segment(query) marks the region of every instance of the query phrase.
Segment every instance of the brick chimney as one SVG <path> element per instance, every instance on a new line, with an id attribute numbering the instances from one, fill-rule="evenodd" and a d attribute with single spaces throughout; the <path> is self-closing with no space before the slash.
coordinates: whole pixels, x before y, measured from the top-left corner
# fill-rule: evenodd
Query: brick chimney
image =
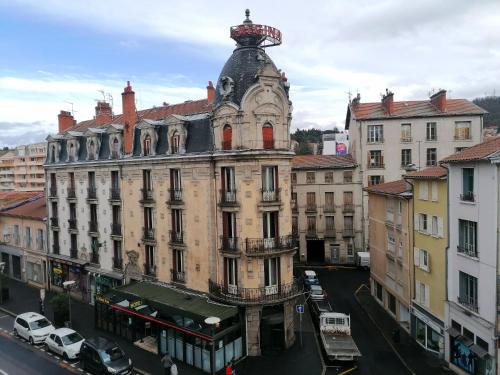
<path id="1" fill-rule="evenodd" d="M 98 125 L 100 125 L 111 122 L 112 118 L 112 110 L 110 104 L 104 101 L 98 101 L 96 106 L 95 109 L 95 118 Z"/>
<path id="2" fill-rule="evenodd" d="M 213 85 L 212 81 L 208 81 L 207 92 L 207 96 L 208 104 L 212 104 L 214 102 L 215 96 L 215 89 Z"/>
<path id="3" fill-rule="evenodd" d="M 386 88 L 386 93 L 382 98 L 382 103 L 385 110 L 389 115 L 393 114 L 394 110 L 393 94 L 394 93 L 387 89 Z"/>
<path id="4" fill-rule="evenodd" d="M 131 154 L 133 150 L 133 138 L 135 125 L 137 120 L 137 116 L 135 104 L 135 92 L 133 91 L 129 81 L 127 81 L 127 85 L 124 89 L 124 91 L 122 94 L 122 106 L 124 123 L 123 138 L 123 149 L 125 154 Z"/>
<path id="5" fill-rule="evenodd" d="M 351 101 L 351 107 L 355 109 L 357 108 L 360 103 L 360 99 L 361 99 L 360 93 L 357 93 L 356 97 L 354 97 Z"/>
<path id="6" fill-rule="evenodd" d="M 59 133 L 61 133 L 72 127 L 76 125 L 76 121 L 71 113 L 72 112 L 61 110 L 59 115 L 58 116 L 58 127 Z"/>
<path id="7" fill-rule="evenodd" d="M 447 108 L 446 90 L 441 89 L 430 97 L 431 104 L 438 108 L 441 112 L 446 112 Z"/>

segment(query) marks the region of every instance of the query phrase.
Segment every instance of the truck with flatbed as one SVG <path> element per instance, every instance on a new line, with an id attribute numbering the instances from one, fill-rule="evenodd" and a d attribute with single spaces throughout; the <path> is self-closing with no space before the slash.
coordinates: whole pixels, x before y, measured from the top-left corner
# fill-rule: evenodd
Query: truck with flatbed
<path id="1" fill-rule="evenodd" d="M 319 330 L 321 341 L 327 357 L 331 361 L 356 361 L 361 355 L 359 350 L 351 335 L 350 320 L 350 315 L 334 312 L 325 312 L 320 315 L 319 322 Z"/>

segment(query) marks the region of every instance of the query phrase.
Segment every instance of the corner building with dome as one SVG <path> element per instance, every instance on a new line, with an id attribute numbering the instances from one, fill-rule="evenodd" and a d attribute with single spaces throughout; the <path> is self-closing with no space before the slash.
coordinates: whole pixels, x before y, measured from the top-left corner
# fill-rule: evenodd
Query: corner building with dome
<path id="1" fill-rule="evenodd" d="M 210 373 L 222 369 L 228 361 L 245 356 L 257 356 L 288 349 L 295 341 L 294 306 L 303 289 L 293 278 L 293 259 L 298 247 L 292 233 L 290 172 L 293 153 L 290 149 L 291 104 L 287 79 L 266 53 L 265 47 L 281 44 L 281 33 L 277 29 L 252 23 L 248 12 L 242 24 L 231 28 L 231 36 L 236 42 L 236 47 L 224 66 L 215 87 L 209 82 L 206 99 L 142 110 L 135 109 L 135 94 L 129 82 L 122 93 L 122 114 L 115 115 L 107 102 L 97 102 L 95 119 L 77 123 L 70 113 L 62 111 L 59 117 L 59 133 L 48 137 L 47 158 L 45 166 L 49 219 L 49 276 L 56 291 L 67 280 L 76 280 L 75 297 L 95 305 L 95 325 L 101 329 L 155 349 L 160 355 L 168 350 L 172 357 Z"/>

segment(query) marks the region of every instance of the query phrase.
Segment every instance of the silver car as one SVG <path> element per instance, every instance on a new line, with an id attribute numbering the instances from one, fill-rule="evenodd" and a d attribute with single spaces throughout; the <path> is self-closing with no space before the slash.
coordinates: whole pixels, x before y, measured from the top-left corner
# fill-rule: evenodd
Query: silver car
<path id="1" fill-rule="evenodd" d="M 325 291 L 324 291 L 320 285 L 311 285 L 310 288 L 310 298 L 313 300 L 321 300 L 326 299 L 327 296 Z"/>

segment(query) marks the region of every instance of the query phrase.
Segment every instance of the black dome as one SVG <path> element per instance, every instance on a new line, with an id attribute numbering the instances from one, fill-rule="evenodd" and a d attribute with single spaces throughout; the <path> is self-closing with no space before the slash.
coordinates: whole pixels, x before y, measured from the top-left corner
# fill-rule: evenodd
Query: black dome
<path id="1" fill-rule="evenodd" d="M 233 87 L 226 96 L 227 100 L 236 104 L 240 105 L 242 99 L 248 88 L 254 84 L 257 80 L 256 75 L 259 70 L 268 62 L 277 70 L 275 65 L 263 49 L 256 46 L 244 46 L 235 49 L 223 68 L 217 81 L 215 103 L 217 105 L 225 98 L 222 88 L 223 84 L 221 80 L 228 81 L 226 77 L 229 77 Z"/>

